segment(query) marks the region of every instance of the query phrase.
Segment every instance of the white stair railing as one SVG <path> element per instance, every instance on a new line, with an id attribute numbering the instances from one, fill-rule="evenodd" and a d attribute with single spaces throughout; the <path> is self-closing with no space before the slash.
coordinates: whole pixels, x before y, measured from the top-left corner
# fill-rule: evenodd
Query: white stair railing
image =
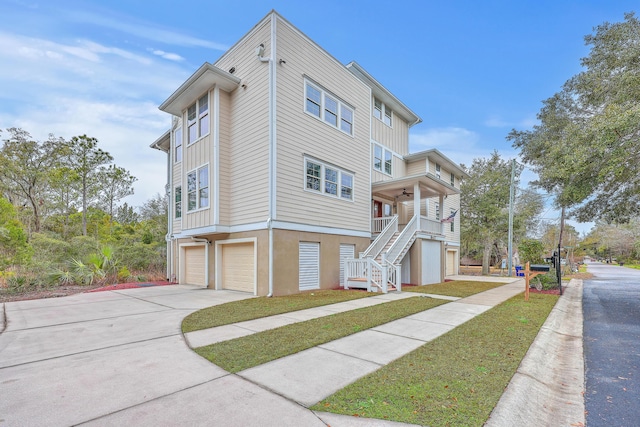
<path id="1" fill-rule="evenodd" d="M 419 224 L 418 217 L 416 214 L 409 222 L 391 246 L 386 253 L 386 258 L 390 263 L 395 264 L 401 260 L 398 259 L 404 250 L 406 246 L 410 244 L 415 238 L 415 234 L 417 233 Z"/>
<path id="2" fill-rule="evenodd" d="M 394 216 L 388 224 L 371 244 L 364 253 L 360 255 L 361 258 L 365 258 L 369 256 L 376 258 L 384 248 L 388 242 L 398 230 L 398 217 Z"/>

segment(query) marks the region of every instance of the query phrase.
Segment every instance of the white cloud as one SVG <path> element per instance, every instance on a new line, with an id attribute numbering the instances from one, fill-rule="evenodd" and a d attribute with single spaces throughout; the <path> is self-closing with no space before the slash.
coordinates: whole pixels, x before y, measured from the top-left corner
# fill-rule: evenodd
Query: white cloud
<path id="1" fill-rule="evenodd" d="M 487 149 L 479 146 L 480 136 L 475 132 L 467 129 L 456 127 L 448 127 L 444 128 L 432 128 L 416 133 L 410 133 L 410 148 L 411 152 L 421 151 L 431 149 L 437 149 L 455 162 L 470 165 L 475 157 L 485 157 L 491 154 Z"/>
<path id="2" fill-rule="evenodd" d="M 149 51 L 155 55 L 169 60 L 176 61 L 183 61 L 184 59 L 183 57 L 177 54 L 173 53 L 166 52 L 162 50 L 149 48 L 148 51 Z"/>
<path id="3" fill-rule="evenodd" d="M 69 18 L 78 22 L 91 24 L 120 31 L 124 33 L 148 40 L 159 42 L 176 46 L 189 47 L 197 47 L 223 51 L 227 50 L 228 46 L 215 42 L 194 37 L 173 31 L 156 27 L 144 22 L 128 22 L 98 14 L 84 11 L 74 11 L 69 13 Z"/>
<path id="4" fill-rule="evenodd" d="M 170 126 L 170 116 L 158 110 L 157 106 L 193 71 L 178 67 L 175 60 L 167 61 L 149 52 L 137 53 L 86 39 L 61 42 L 0 32 L 0 64 L 11 64 L 11 67 L 0 67 L 0 128 L 20 127 L 30 132 L 35 139 L 43 140 L 51 133 L 64 138 L 85 134 L 97 138 L 101 148 L 111 153 L 116 164 L 128 170 L 139 179 L 135 184 L 135 195 L 124 200 L 133 205 L 139 205 L 158 193 L 163 194 L 166 180 L 166 156 L 148 146 Z"/>

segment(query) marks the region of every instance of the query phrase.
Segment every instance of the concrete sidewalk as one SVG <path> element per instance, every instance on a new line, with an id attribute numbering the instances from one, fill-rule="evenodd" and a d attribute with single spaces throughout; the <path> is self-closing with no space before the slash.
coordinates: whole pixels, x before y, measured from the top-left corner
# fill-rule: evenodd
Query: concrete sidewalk
<path id="1" fill-rule="evenodd" d="M 3 396 L 0 400 L 0 418 L 2 425 L 144 425 L 312 426 L 396 426 L 402 424 L 309 411 L 305 409 L 359 378 L 524 290 L 524 282 L 520 280 L 467 298 L 457 299 L 441 306 L 232 375 L 203 359 L 188 348 L 180 331 L 181 318 L 200 308 L 249 297 L 242 293 L 177 286 L 103 292 L 55 299 L 8 303 L 4 306 L 8 323 L 5 331 L 0 334 L 0 382 Z M 193 347 L 287 324 L 416 295 L 409 293 L 392 293 L 209 330 L 187 334 L 186 338 Z"/>

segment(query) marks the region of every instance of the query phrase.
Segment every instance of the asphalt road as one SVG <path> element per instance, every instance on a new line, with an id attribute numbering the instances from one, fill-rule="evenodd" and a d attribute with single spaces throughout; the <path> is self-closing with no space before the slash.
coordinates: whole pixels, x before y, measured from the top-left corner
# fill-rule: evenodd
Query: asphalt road
<path id="1" fill-rule="evenodd" d="M 583 307 L 584 319 L 584 346 L 586 386 L 585 395 L 586 420 L 588 427 L 640 426 L 640 271 L 622 267 L 599 263 L 588 263 L 588 271 L 596 276 L 592 279 L 584 281 Z"/>

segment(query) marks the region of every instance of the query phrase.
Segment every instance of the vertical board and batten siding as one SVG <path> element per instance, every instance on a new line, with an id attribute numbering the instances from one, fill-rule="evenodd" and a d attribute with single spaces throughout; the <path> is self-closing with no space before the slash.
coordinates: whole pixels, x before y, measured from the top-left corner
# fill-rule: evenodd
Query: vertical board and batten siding
<path id="1" fill-rule="evenodd" d="M 314 242 L 299 242 L 299 290 L 302 291 L 306 290 L 319 289 L 320 285 L 320 243 Z"/>
<path id="2" fill-rule="evenodd" d="M 375 117 L 371 116 L 371 138 L 395 152 L 403 156 L 407 155 L 409 151 L 409 127 L 406 121 L 402 118 L 394 113 L 391 127 Z M 373 97 L 370 102 L 373 106 Z"/>
<path id="3" fill-rule="evenodd" d="M 285 22 L 278 18 L 277 33 L 278 58 L 287 61 L 277 66 L 277 220 L 328 227 L 336 227 L 369 232 L 370 190 L 369 174 L 370 168 L 370 143 L 369 134 L 370 112 L 370 90 L 350 72 L 305 36 Z M 353 202 L 305 190 L 304 154 L 354 174 Z M 305 112 L 305 76 L 325 90 L 354 108 L 353 137 Z"/>
<path id="4" fill-rule="evenodd" d="M 213 223 L 213 210 L 212 208 L 214 183 L 212 171 L 213 167 L 213 156 L 212 145 L 213 135 L 211 131 L 209 134 L 193 143 L 189 145 L 183 142 L 182 196 L 183 200 L 182 225 L 182 229 L 185 230 L 207 226 Z M 186 175 L 191 172 L 202 166 L 209 164 L 209 207 L 189 212 L 187 209 L 188 192 Z M 216 114 L 213 107 L 209 101 L 209 120 Z M 188 139 L 188 136 L 183 135 L 183 140 Z M 213 123 L 210 123 L 211 130 Z"/>
<path id="5" fill-rule="evenodd" d="M 228 192 L 228 209 L 225 213 L 231 226 L 265 221 L 269 214 L 269 63 L 259 61 L 255 51 L 256 47 L 261 44 L 265 45 L 265 56 L 270 56 L 270 18 L 260 23 L 246 36 L 221 57 L 214 65 L 226 71 L 235 68 L 234 75 L 240 78 L 244 87 L 240 87 L 231 92 L 229 97 L 228 128 L 221 140 L 225 147 L 221 148 L 228 161 L 225 191 Z"/>
<path id="6" fill-rule="evenodd" d="M 437 283 L 441 282 L 442 267 L 442 246 L 439 241 L 431 240 L 421 240 L 422 248 L 422 266 L 421 285 Z"/>
<path id="7" fill-rule="evenodd" d="M 390 175 L 377 170 L 373 168 L 374 162 L 373 155 L 373 145 L 372 145 L 370 157 L 371 181 L 372 183 L 384 181 L 394 179 L 408 175 L 407 172 L 404 160 L 394 155 L 392 157 L 392 174 Z"/>
<path id="8" fill-rule="evenodd" d="M 225 225 L 230 225 L 230 208 L 231 184 L 230 179 L 231 173 L 230 166 L 231 148 L 230 126 L 231 94 L 220 90 L 219 101 L 219 155 L 219 177 L 220 181 L 218 198 L 219 220 L 220 224 Z"/>

